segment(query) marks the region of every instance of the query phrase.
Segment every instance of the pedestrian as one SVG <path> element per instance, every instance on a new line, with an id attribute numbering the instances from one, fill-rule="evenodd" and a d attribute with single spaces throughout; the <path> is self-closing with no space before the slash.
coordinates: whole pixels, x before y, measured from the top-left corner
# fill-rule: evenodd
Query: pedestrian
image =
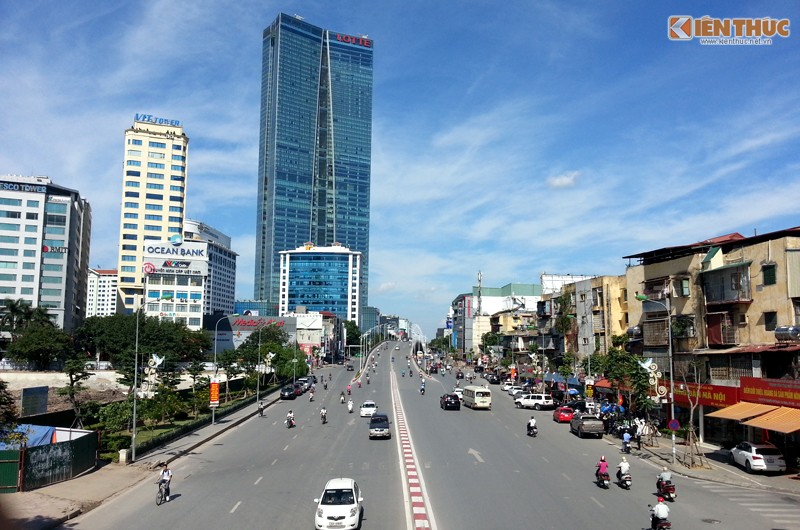
<path id="1" fill-rule="evenodd" d="M 643 418 L 638 418 L 634 420 L 636 425 L 636 433 L 637 449 L 641 451 L 641 443 L 644 426 L 645 422 Z"/>

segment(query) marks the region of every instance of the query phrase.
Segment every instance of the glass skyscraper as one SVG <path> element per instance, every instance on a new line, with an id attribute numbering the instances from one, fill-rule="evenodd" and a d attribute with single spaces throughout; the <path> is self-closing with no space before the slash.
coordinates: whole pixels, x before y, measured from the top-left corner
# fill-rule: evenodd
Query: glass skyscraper
<path id="1" fill-rule="evenodd" d="M 281 14 L 263 33 L 261 99 L 255 278 L 254 298 L 267 301 L 277 314 L 279 308 L 280 278 L 280 252 L 295 249 L 308 243 L 319 247 L 339 244 L 362 254 L 360 306 L 367 305 L 370 200 L 373 67 L 373 41 L 367 37 L 339 33 L 314 26 L 295 16 Z"/>

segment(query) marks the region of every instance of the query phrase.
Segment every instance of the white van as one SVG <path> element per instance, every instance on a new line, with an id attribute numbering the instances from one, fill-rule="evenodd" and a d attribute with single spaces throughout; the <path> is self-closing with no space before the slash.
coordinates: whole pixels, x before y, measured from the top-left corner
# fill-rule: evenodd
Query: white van
<path id="1" fill-rule="evenodd" d="M 462 401 L 465 407 L 476 409 L 491 409 L 491 390 L 481 386 L 468 386 L 464 388 L 462 396 Z"/>

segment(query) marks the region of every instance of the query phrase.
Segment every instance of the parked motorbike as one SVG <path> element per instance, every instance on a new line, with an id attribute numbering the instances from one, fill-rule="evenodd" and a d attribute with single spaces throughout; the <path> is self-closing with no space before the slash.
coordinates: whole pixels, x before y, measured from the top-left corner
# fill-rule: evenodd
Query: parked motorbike
<path id="1" fill-rule="evenodd" d="M 605 489 L 608 489 L 610 485 L 610 478 L 609 473 L 597 473 L 597 486 Z"/>
<path id="2" fill-rule="evenodd" d="M 620 477 L 619 484 L 619 486 L 627 490 L 630 490 L 632 483 L 632 478 L 630 474 L 626 473 Z"/>
<path id="3" fill-rule="evenodd" d="M 666 519 L 659 519 L 655 527 L 655 530 L 666 530 L 671 529 L 671 522 Z M 652 513 L 649 518 L 650 524 L 649 528 L 652 528 Z M 648 508 L 652 510 L 652 506 L 648 504 Z"/>
<path id="4" fill-rule="evenodd" d="M 658 491 L 659 495 L 663 497 L 671 502 L 674 502 L 676 497 L 676 488 L 674 484 L 670 481 L 664 481 L 659 484 Z"/>
<path id="5" fill-rule="evenodd" d="M 528 425 L 527 428 L 527 435 L 532 437 L 536 437 L 538 434 L 538 428 L 539 427 L 535 426 L 532 427 Z"/>

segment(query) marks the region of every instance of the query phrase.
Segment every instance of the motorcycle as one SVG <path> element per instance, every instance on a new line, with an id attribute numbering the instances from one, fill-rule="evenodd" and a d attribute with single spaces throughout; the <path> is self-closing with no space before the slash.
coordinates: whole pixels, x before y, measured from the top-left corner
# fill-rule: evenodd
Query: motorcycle
<path id="1" fill-rule="evenodd" d="M 609 473 L 605 472 L 606 473 L 597 473 L 597 486 L 605 489 L 608 489 L 610 485 L 610 478 Z"/>
<path id="2" fill-rule="evenodd" d="M 620 478 L 618 483 L 620 487 L 621 487 L 627 490 L 630 490 L 632 483 L 632 478 L 630 474 L 631 473 L 624 473 Z"/>
<path id="3" fill-rule="evenodd" d="M 366 381 L 368 385 L 370 384 L 370 380 L 368 376 L 366 380 Z"/>
<path id="4" fill-rule="evenodd" d="M 313 402 L 314 400 L 314 394 L 312 391 L 310 394 L 310 402 Z"/>
<path id="5" fill-rule="evenodd" d="M 527 435 L 532 437 L 536 437 L 538 434 L 538 427 L 536 426 L 531 427 L 529 424 L 527 427 Z"/>
<path id="6" fill-rule="evenodd" d="M 324 381 L 323 383 L 323 387 L 326 391 L 327 389 L 327 381 Z"/>
<path id="7" fill-rule="evenodd" d="M 340 403 L 344 404 L 345 402 L 345 398 L 343 394 L 340 397 Z"/>
<path id="8" fill-rule="evenodd" d="M 287 418 L 286 420 L 287 428 L 291 428 L 295 426 L 295 420 L 292 418 Z"/>
<path id="9" fill-rule="evenodd" d="M 631 449 L 630 442 L 626 441 L 623 441 L 622 446 L 622 453 L 629 454 L 631 453 Z"/>
<path id="10" fill-rule="evenodd" d="M 425 394 L 425 389 L 426 388 L 422 387 L 420 389 L 420 394 L 423 395 Z"/>
<path id="11" fill-rule="evenodd" d="M 263 417 L 264 408 L 265 408 L 263 403 L 259 403 L 258 409 L 258 413 L 260 417 Z"/>
<path id="12" fill-rule="evenodd" d="M 666 530 L 671 529 L 671 522 L 666 519 L 659 519 L 655 527 L 656 530 Z M 650 520 L 650 528 L 652 528 L 652 513 L 649 518 Z M 652 510 L 652 506 L 648 504 L 648 508 Z"/>
<path id="13" fill-rule="evenodd" d="M 353 406 L 352 402 L 349 402 L 348 405 L 348 412 L 351 413 L 353 412 Z"/>
<path id="14" fill-rule="evenodd" d="M 670 481 L 664 481 L 659 484 L 658 491 L 659 495 L 663 497 L 671 502 L 674 502 L 676 497 L 676 486 Z"/>
<path id="15" fill-rule="evenodd" d="M 327 422 L 327 413 L 321 413 L 321 422 L 322 424 L 326 424 Z"/>

